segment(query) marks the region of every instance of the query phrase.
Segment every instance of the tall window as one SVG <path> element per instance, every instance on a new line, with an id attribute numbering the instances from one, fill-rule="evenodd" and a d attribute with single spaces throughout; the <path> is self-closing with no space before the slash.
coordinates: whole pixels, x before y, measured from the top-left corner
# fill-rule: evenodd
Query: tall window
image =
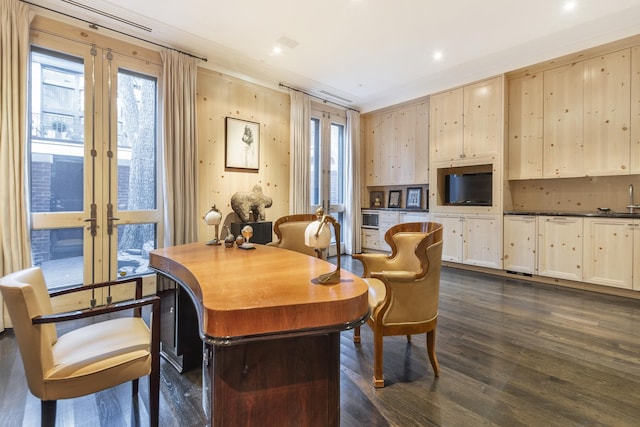
<path id="1" fill-rule="evenodd" d="M 339 221 L 344 228 L 343 218 L 345 209 L 345 145 L 346 115 L 344 111 L 329 108 L 324 105 L 318 105 L 312 108 L 311 117 L 311 139 L 310 182 L 311 208 L 312 212 L 319 207 L 323 207 L 326 213 L 329 213 Z"/>
<path id="2" fill-rule="evenodd" d="M 155 248 L 162 232 L 158 167 L 158 81 L 160 66 L 122 56 L 111 51 L 79 43 L 62 42 L 54 36 L 41 34 L 31 52 L 30 91 L 31 128 L 29 141 L 30 201 L 33 263 L 42 267 L 50 287 L 112 280 L 122 276 L 149 274 L 148 252 Z"/>

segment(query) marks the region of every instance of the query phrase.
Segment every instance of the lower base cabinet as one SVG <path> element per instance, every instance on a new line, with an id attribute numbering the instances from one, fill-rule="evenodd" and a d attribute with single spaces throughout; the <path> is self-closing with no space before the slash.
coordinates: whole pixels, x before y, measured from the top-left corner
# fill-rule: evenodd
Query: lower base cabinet
<path id="1" fill-rule="evenodd" d="M 498 215 L 466 214 L 432 214 L 433 221 L 443 224 L 443 260 L 477 266 L 498 269 L 503 269 L 502 256 L 502 216 Z"/>
<path id="2" fill-rule="evenodd" d="M 537 221 L 535 216 L 508 215 L 504 217 L 504 237 L 503 250 L 504 248 L 503 262 L 504 270 L 511 272 L 521 273 L 533 275 L 537 273 Z"/>
<path id="3" fill-rule="evenodd" d="M 584 282 L 627 289 L 640 290 L 640 220 L 600 218 L 585 218 L 584 223 Z"/>
<path id="4" fill-rule="evenodd" d="M 579 217 L 551 216 L 538 216 L 538 274 L 542 276 L 578 281 L 583 281 L 583 218 Z"/>

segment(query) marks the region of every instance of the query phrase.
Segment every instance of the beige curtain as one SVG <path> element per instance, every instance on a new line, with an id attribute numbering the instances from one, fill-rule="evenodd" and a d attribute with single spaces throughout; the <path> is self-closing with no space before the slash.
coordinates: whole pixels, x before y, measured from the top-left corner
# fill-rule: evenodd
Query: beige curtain
<path id="1" fill-rule="evenodd" d="M 197 59 L 171 50 L 164 50 L 161 54 L 163 62 L 163 77 L 162 81 L 164 128 L 165 192 L 165 247 L 195 242 L 197 238 L 197 221 L 199 216 L 197 210 L 197 172 L 198 168 L 196 104 Z"/>
<path id="2" fill-rule="evenodd" d="M 345 250 L 347 254 L 361 253 L 361 199 L 360 195 L 361 187 L 361 163 L 360 130 L 360 115 L 358 111 L 348 110 L 347 115 L 346 143 L 347 149 L 345 165 L 346 167 L 346 176 L 352 178 L 348 180 L 345 197 L 345 222 L 351 226 L 345 227 L 345 234 L 344 238 Z"/>
<path id="3" fill-rule="evenodd" d="M 1 0 L 0 5 L 0 205 L 2 209 L 0 216 L 0 276 L 31 266 L 30 243 L 27 220 L 27 214 L 25 158 L 27 122 L 26 118 L 27 106 L 27 86 L 29 47 L 29 28 L 33 15 L 28 6 L 16 0 Z M 4 304 L 0 294 L 0 331 L 4 330 Z"/>
<path id="4" fill-rule="evenodd" d="M 299 91 L 293 90 L 289 92 L 291 97 L 290 118 L 290 173 L 289 212 L 291 214 L 309 213 L 310 205 L 310 180 L 309 173 L 310 151 L 310 119 L 311 105 L 309 96 Z"/>

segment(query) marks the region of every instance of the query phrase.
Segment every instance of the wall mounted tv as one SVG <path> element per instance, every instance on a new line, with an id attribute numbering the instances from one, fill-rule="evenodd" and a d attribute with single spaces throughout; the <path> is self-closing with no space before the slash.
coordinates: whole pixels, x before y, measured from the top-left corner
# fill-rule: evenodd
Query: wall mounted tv
<path id="1" fill-rule="evenodd" d="M 479 173 L 454 173 L 445 175 L 445 195 L 444 199 L 445 205 L 472 206 L 492 206 L 492 172 L 481 172 Z"/>

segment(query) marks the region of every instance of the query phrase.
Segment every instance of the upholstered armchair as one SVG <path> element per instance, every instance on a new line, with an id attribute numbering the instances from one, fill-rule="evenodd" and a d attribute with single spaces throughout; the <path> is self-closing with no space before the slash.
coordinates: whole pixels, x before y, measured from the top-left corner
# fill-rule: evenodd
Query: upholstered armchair
<path id="1" fill-rule="evenodd" d="M 316 214 L 296 214 L 282 217 L 275 221 L 273 228 L 278 240 L 267 244 L 268 245 L 296 251 L 313 256 L 317 256 L 315 249 L 305 245 L 305 231 L 307 226 L 312 222 L 317 220 Z"/>
<path id="2" fill-rule="evenodd" d="M 427 353 L 435 375 L 439 377 L 439 366 L 435 351 L 435 331 L 437 322 L 442 246 L 442 224 L 427 222 L 425 223 L 405 223 L 394 226 L 387 231 L 385 239 L 392 249 L 392 254 L 357 254 L 352 257 L 359 260 L 364 264 L 363 276 L 369 287 L 369 302 L 370 316 L 366 321 L 373 331 L 374 343 L 374 387 L 384 387 L 383 366 L 383 336 L 406 335 L 409 342 L 413 334 L 426 333 Z M 360 327 L 354 330 L 354 342 L 360 343 Z"/>
<path id="3" fill-rule="evenodd" d="M 51 298 L 59 295 L 105 287 L 108 283 L 82 286 L 49 294 L 43 274 L 39 267 L 33 267 L 10 274 L 0 279 L 0 290 L 5 300 L 21 355 L 29 388 L 32 394 L 41 399 L 42 425 L 55 425 L 57 400 L 85 396 L 132 380 L 133 396 L 138 397 L 138 378 L 149 375 L 149 410 L 151 425 L 158 426 L 159 404 L 159 368 L 160 299 L 156 296 L 142 298 L 142 279 L 138 278 L 110 283 L 113 285 L 136 282 L 136 299 L 83 310 L 63 313 L 53 313 Z M 92 317 L 103 314 L 114 314 L 129 309 L 133 315 L 128 317 L 110 315 L 107 320 L 96 321 L 58 336 L 55 323 Z M 151 306 L 150 329 L 140 315 L 143 306 Z"/>

